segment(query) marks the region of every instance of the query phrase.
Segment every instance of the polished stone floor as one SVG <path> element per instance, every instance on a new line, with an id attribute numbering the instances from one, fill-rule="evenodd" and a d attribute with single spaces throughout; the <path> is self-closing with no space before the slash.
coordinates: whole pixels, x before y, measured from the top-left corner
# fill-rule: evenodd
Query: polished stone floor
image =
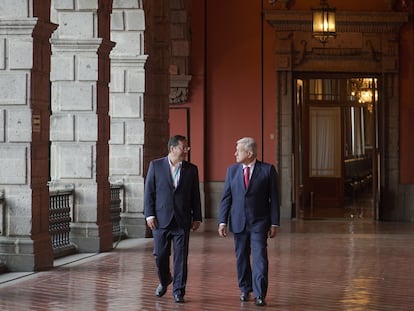
<path id="1" fill-rule="evenodd" d="M 120 242 L 112 252 L 98 254 L 81 254 L 58 260 L 53 270 L 35 273 L 10 273 L 0 277 L 0 310 L 78 310 L 82 311 L 101 310 L 253 310 L 322 311 L 327 310 L 365 311 L 370 310 L 414 310 L 414 224 L 377 222 L 356 217 L 352 219 L 330 220 L 283 220 L 278 237 L 269 240 L 270 280 L 266 307 L 256 307 L 252 301 L 241 303 L 239 299 L 239 291 L 237 287 L 232 237 L 218 238 L 215 220 L 207 220 L 198 232 L 192 233 L 190 244 L 189 275 L 187 286 L 186 303 L 178 304 L 173 301 L 170 287 L 165 297 L 155 298 L 154 291 L 158 283 L 152 252 L 152 239 L 128 239 Z"/>

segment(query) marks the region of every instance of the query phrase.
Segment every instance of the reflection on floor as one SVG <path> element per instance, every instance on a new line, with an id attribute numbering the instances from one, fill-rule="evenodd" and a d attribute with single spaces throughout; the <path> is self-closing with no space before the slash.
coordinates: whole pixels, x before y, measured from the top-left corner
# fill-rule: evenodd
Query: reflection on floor
<path id="1" fill-rule="evenodd" d="M 377 213 L 375 209 L 372 192 L 371 188 L 365 188 L 364 190 L 357 193 L 353 193 L 352 196 L 345 194 L 343 206 L 335 207 L 330 206 L 324 208 L 316 206 L 317 207 L 304 207 L 304 210 L 300 210 L 298 218 L 306 220 L 315 220 L 338 219 L 352 219 L 356 218 L 361 219 L 372 220 L 376 219 Z"/>
<path id="2" fill-rule="evenodd" d="M 205 311 L 277 310 L 282 311 L 336 311 L 340 310 L 367 311 L 406 311 L 413 310 L 414 302 L 414 267 L 410 260 L 414 255 L 414 224 L 369 221 L 357 217 L 353 219 L 298 221 L 283 219 L 277 237 L 268 240 L 269 265 L 269 290 L 266 298 L 268 305 L 264 308 L 256 307 L 252 301 L 239 302 L 233 241 L 231 234 L 226 238 L 218 238 L 216 219 L 205 220 L 199 231 L 191 233 L 187 289 L 184 304 L 174 303 L 170 286 L 166 295 L 161 298 L 156 297 L 154 292 L 158 283 L 153 254 L 152 239 L 126 239 L 110 252 L 95 254 L 58 266 L 54 270 L 35 273 L 4 282 L 0 281 L 0 311 L 36 310 L 61 311 L 127 311 L 150 310 L 169 311 L 173 310 L 186 311 L 200 310 Z"/>
<path id="3" fill-rule="evenodd" d="M 364 191 L 352 197 L 345 197 L 345 204 L 344 211 L 345 209 L 344 217 L 354 219 L 352 218 L 369 219 L 375 219 L 376 215 L 375 210 L 372 193 L 369 188 Z"/>

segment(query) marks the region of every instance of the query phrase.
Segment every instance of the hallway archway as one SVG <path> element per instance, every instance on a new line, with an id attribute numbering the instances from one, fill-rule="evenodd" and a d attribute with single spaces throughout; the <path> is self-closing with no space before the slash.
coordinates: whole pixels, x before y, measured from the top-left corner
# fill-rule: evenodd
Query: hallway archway
<path id="1" fill-rule="evenodd" d="M 295 120 L 294 125 L 294 160 L 296 204 L 295 214 L 300 218 L 314 219 L 319 218 L 351 218 L 356 217 L 372 219 L 377 217 L 375 208 L 379 190 L 377 186 L 378 166 L 378 140 L 377 133 L 379 96 L 378 85 L 378 79 L 373 77 L 342 77 L 334 74 L 317 78 L 317 73 L 311 76 L 298 74 L 295 79 L 296 95 L 293 110 Z"/>
<path id="2" fill-rule="evenodd" d="M 398 177 L 395 173 L 395 168 L 390 168 L 389 161 L 393 161 L 390 153 L 394 141 L 398 141 L 398 132 L 392 129 L 398 127 L 399 86 L 398 82 L 399 66 L 399 33 L 401 25 L 407 21 L 407 14 L 402 12 L 383 12 L 376 14 L 369 12 L 337 12 L 337 37 L 324 45 L 312 38 L 312 20 L 311 11 L 274 10 L 266 13 L 265 18 L 273 26 L 276 33 L 275 52 L 277 78 L 276 89 L 277 97 L 276 102 L 280 116 L 280 120 L 277 131 L 282 138 L 279 143 L 279 163 L 281 183 L 281 204 L 286 207 L 291 206 L 292 218 L 298 217 L 298 207 L 302 204 L 301 200 L 310 202 L 315 199 L 310 197 L 312 190 L 306 193 L 307 198 L 301 198 L 301 190 L 298 172 L 298 166 L 295 166 L 295 155 L 298 151 L 295 133 L 295 117 L 294 112 L 296 93 L 295 77 L 299 74 L 313 75 L 314 78 L 320 78 L 326 75 L 350 75 L 357 78 L 372 77 L 381 77 L 381 108 L 378 112 L 378 154 L 375 156 L 383 160 L 378 162 L 377 171 L 379 175 L 377 189 L 381 189 L 381 193 L 374 193 L 376 200 L 374 206 L 376 219 L 382 219 L 386 205 L 381 203 L 392 199 L 393 194 L 388 185 L 392 183 L 398 184 Z"/>

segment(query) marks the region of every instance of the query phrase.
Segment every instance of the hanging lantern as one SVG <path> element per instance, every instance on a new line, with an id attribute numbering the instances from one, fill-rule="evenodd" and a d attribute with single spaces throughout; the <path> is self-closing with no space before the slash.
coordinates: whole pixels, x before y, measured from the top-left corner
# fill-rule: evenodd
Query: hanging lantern
<path id="1" fill-rule="evenodd" d="M 327 0 L 321 0 L 320 7 L 315 9 L 312 9 L 313 13 L 313 37 L 317 39 L 324 44 L 330 39 L 336 37 L 336 20 L 335 22 L 336 9 L 328 6 Z"/>

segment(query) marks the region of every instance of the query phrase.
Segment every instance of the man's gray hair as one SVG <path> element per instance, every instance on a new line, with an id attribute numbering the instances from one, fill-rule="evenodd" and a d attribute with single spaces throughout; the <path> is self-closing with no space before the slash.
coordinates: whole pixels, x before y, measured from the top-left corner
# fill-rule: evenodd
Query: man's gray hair
<path id="1" fill-rule="evenodd" d="M 256 158 L 257 154 L 257 145 L 254 139 L 255 138 L 247 137 L 243 137 L 237 141 L 237 144 L 243 144 L 246 151 L 251 151 Z"/>

